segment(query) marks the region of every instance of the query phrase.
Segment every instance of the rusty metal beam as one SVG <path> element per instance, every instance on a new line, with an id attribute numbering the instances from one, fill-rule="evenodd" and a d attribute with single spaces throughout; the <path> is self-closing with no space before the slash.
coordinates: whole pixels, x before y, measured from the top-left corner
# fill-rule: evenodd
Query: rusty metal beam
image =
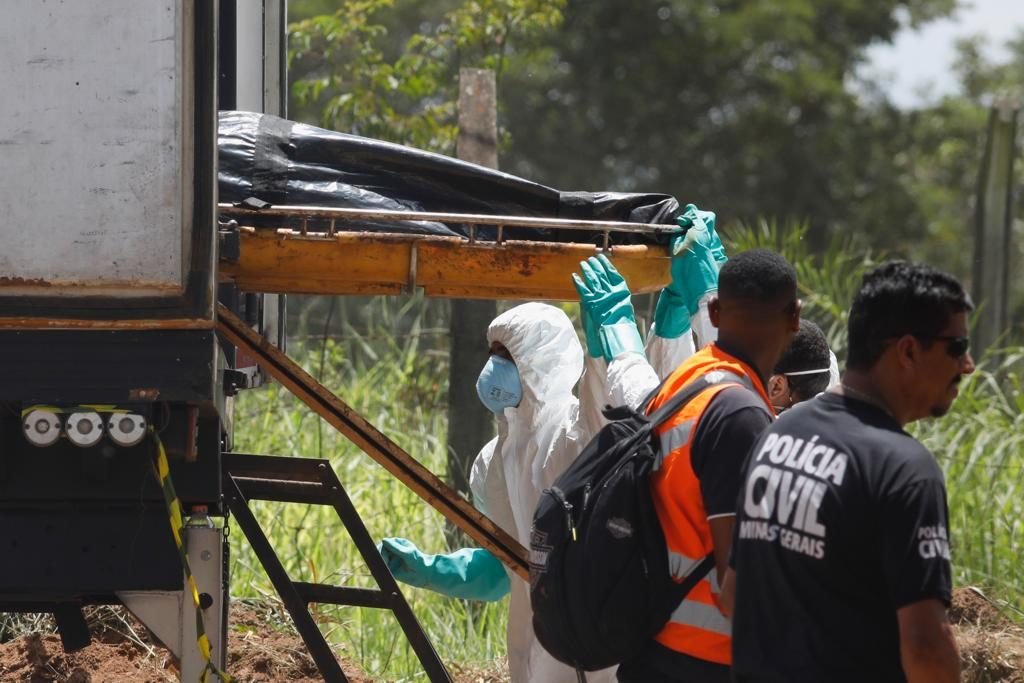
<path id="1" fill-rule="evenodd" d="M 358 232 L 314 233 L 303 234 L 290 230 L 241 228 L 240 233 L 240 255 L 238 263 L 220 262 L 220 279 L 236 284 L 242 291 L 293 294 L 367 295 L 399 294 L 420 286 L 427 296 L 488 299 L 577 301 L 578 297 L 570 275 L 579 269 L 579 262 L 600 252 L 593 244 L 517 241 L 468 243 L 464 238 Z M 670 258 L 665 247 L 650 245 L 623 245 L 606 250 L 634 293 L 655 292 L 670 282 Z"/>
<path id="2" fill-rule="evenodd" d="M 528 580 L 527 552 L 519 542 L 478 511 L 442 481 L 274 346 L 270 342 L 253 331 L 239 318 L 223 306 L 218 305 L 217 331 L 229 342 L 253 355 L 267 373 L 403 483 L 483 547 L 489 550 L 521 577 Z"/>

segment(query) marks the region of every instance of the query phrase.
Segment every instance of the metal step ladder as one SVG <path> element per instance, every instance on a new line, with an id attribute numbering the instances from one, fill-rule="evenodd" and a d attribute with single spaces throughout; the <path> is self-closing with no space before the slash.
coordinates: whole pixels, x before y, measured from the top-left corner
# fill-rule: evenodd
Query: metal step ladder
<path id="1" fill-rule="evenodd" d="M 309 611 L 309 603 L 329 604 L 385 609 L 392 611 L 432 683 L 450 682 L 451 678 L 410 608 L 351 501 L 328 461 L 320 459 L 225 453 L 222 462 L 224 496 L 228 507 L 274 585 L 321 674 L 328 683 L 343 682 L 348 680 Z M 333 507 L 377 583 L 377 590 L 292 581 L 249 507 L 251 499 Z"/>

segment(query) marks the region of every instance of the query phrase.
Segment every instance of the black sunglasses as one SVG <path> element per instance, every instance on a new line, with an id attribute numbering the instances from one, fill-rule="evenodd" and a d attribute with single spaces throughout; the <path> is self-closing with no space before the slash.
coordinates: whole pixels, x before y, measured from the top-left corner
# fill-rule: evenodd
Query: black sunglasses
<path id="1" fill-rule="evenodd" d="M 968 352 L 970 344 L 970 337 L 962 336 L 935 335 L 925 338 L 929 340 L 937 340 L 946 342 L 946 350 L 949 356 L 955 359 L 961 358 Z"/>

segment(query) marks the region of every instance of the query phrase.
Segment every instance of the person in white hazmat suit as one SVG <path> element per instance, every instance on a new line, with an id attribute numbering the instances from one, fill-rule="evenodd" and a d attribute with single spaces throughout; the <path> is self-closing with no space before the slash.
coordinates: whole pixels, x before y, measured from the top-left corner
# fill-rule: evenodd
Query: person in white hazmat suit
<path id="1" fill-rule="evenodd" d="M 653 332 L 645 349 L 641 343 L 627 286 L 607 258 L 592 259 L 583 267 L 585 276 L 606 278 L 616 291 L 603 307 L 584 298 L 581 307 L 588 352 L 586 356 L 569 318 L 558 307 L 529 302 L 498 315 L 488 327 L 486 338 L 492 353 L 477 382 L 478 395 L 498 418 L 498 436 L 483 447 L 471 467 L 470 482 L 475 507 L 528 548 L 533 514 L 540 496 L 569 465 L 605 423 L 601 408 L 608 403 L 638 405 L 656 384 L 694 351 L 695 346 L 712 341 L 713 329 L 707 321 L 706 301 L 716 288 L 718 265 L 724 261 L 724 249 L 714 253 L 698 246 L 675 253 L 673 279 L 699 268 L 704 275 L 688 279 L 701 285 L 684 289 L 674 282 L 676 294 L 661 293 Z M 420 552 L 408 539 L 386 538 L 379 548 L 397 580 L 459 598 L 498 600 L 511 590 L 508 630 L 508 659 L 512 682 L 577 683 L 576 670 L 552 658 L 534 638 L 528 584 L 510 572 L 488 551 L 473 547 L 435 556 Z M 713 232 L 713 214 L 709 214 L 711 226 L 700 220 L 704 248 L 718 241 Z M 614 669 L 586 673 L 586 680 L 595 683 L 615 680 Z M 696 208 L 691 205 L 679 220 L 681 227 L 695 228 Z M 672 312 L 669 322 L 660 299 L 667 297 L 681 309 Z M 587 288 L 578 280 L 577 288 L 583 295 Z M 580 400 L 572 395 L 578 381 Z M 690 325 L 699 335 L 695 344 Z M 672 334 L 659 336 L 658 327 Z"/>

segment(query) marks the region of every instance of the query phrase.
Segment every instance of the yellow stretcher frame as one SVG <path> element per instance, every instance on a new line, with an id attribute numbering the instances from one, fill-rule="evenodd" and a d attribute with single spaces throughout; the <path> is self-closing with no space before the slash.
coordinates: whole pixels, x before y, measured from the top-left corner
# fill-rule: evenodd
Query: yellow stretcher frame
<path id="1" fill-rule="evenodd" d="M 220 280 L 236 284 L 242 291 L 291 294 L 362 295 L 394 295 L 422 288 L 426 296 L 489 299 L 573 301 L 578 299 L 570 274 L 579 270 L 579 262 L 604 250 L 622 273 L 634 294 L 657 291 L 670 281 L 670 259 L 666 247 L 651 245 L 610 246 L 611 236 L 617 233 L 663 234 L 680 231 L 678 226 L 506 216 L 393 211 L 372 211 L 285 206 L 256 211 L 222 204 L 218 211 L 240 223 L 238 262 L 220 262 Z M 333 230 L 334 221 L 425 220 L 469 224 L 470 237 Z M 604 248 L 584 243 L 517 240 L 505 236 L 524 226 L 604 233 Z M 475 226 L 498 225 L 498 241 L 475 240 Z M 244 225 L 247 217 L 275 218 L 282 228 L 255 228 Z M 331 222 L 327 232 L 309 232 L 308 221 Z"/>

